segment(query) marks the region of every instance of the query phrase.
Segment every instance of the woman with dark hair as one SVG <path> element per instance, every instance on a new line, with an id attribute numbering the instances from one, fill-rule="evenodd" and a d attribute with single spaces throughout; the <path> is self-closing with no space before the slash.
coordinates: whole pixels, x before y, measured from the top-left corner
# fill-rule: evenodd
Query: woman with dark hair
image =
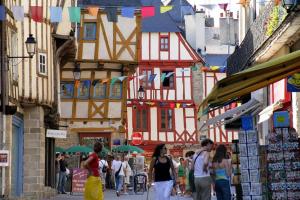
<path id="1" fill-rule="evenodd" d="M 87 200 L 104 200 L 102 188 L 102 183 L 100 179 L 99 166 L 99 162 L 98 153 L 101 152 L 102 148 L 102 144 L 100 142 L 96 142 L 94 145 L 94 151 L 93 153 L 89 155 L 88 159 L 85 161 L 84 166 L 88 171 L 88 178 L 85 184 L 84 199 Z"/>
<path id="2" fill-rule="evenodd" d="M 213 158 L 213 162 L 212 165 L 214 174 L 215 184 L 215 188 L 217 199 L 218 200 L 230 200 L 231 198 L 230 184 L 231 170 L 231 165 L 228 159 L 227 158 L 227 150 L 225 146 L 223 145 L 219 145 L 216 150 L 216 152 Z"/>
<path id="3" fill-rule="evenodd" d="M 150 187 L 152 182 L 153 174 L 153 169 L 154 171 L 154 187 L 155 193 L 156 195 L 155 200 L 170 200 L 172 189 L 175 185 L 177 181 L 173 181 L 170 172 L 170 168 L 172 171 L 174 180 L 178 180 L 177 179 L 175 171 L 172 160 L 167 156 L 166 157 L 167 149 L 165 145 L 166 144 L 160 144 L 155 148 L 150 165 L 149 174 L 149 179 L 148 186 Z"/>

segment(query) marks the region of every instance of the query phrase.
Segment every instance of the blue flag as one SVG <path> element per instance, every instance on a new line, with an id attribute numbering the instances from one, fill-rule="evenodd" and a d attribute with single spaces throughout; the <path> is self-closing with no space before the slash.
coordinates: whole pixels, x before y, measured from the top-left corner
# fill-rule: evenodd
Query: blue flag
<path id="1" fill-rule="evenodd" d="M 62 8 L 60 7 L 50 7 L 50 21 L 51 23 L 60 22 L 62 21 Z"/>
<path id="2" fill-rule="evenodd" d="M 135 7 L 122 7 L 121 14 L 123 17 L 132 18 L 134 17 Z"/>
<path id="3" fill-rule="evenodd" d="M 0 21 L 4 21 L 6 18 L 6 16 L 5 7 L 1 5 L 0 8 Z"/>
<path id="4" fill-rule="evenodd" d="M 157 74 L 151 74 L 148 80 L 148 82 L 151 82 L 155 79 L 156 75 Z"/>

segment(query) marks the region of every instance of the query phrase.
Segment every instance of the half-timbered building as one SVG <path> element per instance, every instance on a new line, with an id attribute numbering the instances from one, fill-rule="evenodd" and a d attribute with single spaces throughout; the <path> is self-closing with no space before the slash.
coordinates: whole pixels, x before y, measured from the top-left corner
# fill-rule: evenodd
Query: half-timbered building
<path id="1" fill-rule="evenodd" d="M 126 103 L 127 78 L 131 72 L 132 74 L 137 66 L 139 48 L 140 26 L 141 16 L 136 12 L 132 18 L 124 17 L 121 15 L 120 8 L 124 6 L 141 6 L 137 0 L 115 4 L 110 1 L 100 1 L 92 6 L 98 6 L 98 14 L 94 16 L 88 13 L 88 8 L 91 2 L 87 1 L 78 1 L 81 8 L 81 22 L 78 29 L 78 50 L 75 62 L 69 62 L 62 66 L 60 73 L 61 93 L 60 91 L 61 125 L 68 125 L 68 141 L 60 141 L 61 146 L 67 147 L 76 144 L 83 144 L 91 147 L 95 141 L 102 141 L 106 147 L 123 143 L 125 139 Z M 74 68 L 80 69 L 81 74 L 80 81 L 76 82 L 73 77 Z"/>
<path id="2" fill-rule="evenodd" d="M 186 41 L 168 13 L 160 14 L 158 9 L 154 17 L 143 19 L 142 26 L 141 49 L 138 68 L 135 73 L 130 79 L 127 94 L 128 98 L 127 105 L 127 137 L 129 141 L 132 140 L 132 134 L 139 131 L 143 136 L 143 140 L 141 147 L 146 151 L 146 155 L 150 155 L 153 150 L 154 145 L 158 143 L 165 143 L 170 144 L 171 152 L 176 151 L 178 155 L 182 156 L 183 150 L 181 147 L 185 144 L 194 144 L 198 142 L 197 131 L 197 112 L 193 98 L 193 86 L 192 66 L 202 63 L 202 59 L 194 51 Z M 144 98 L 139 98 L 139 89 L 142 88 L 145 92 Z M 174 145 L 182 146 L 175 150 Z"/>
<path id="3" fill-rule="evenodd" d="M 1 0 L 0 4 L 5 10 L 5 20 L 1 22 L 0 30 L 1 36 L 0 40 L 1 44 L 1 82 L 2 84 L 1 91 L 3 98 L 1 113 L 0 151 L 2 156 L 0 170 L 0 197 L 6 199 L 42 199 L 55 194 L 55 169 L 54 164 L 55 158 L 54 151 L 55 139 L 46 137 L 46 129 L 58 129 L 57 112 L 57 74 L 58 59 L 62 57 L 61 51 L 58 51 L 63 43 L 72 40 L 69 34 L 71 30 L 71 24 L 68 19 L 68 7 L 73 6 L 74 1 L 52 0 L 21 1 Z M 50 6 L 57 6 L 62 8 L 63 18 L 62 23 L 50 24 Z M 35 39 L 37 45 L 32 58 L 28 58 L 25 42 L 30 33 Z M 7 165 L 5 156 L 8 151 Z"/>

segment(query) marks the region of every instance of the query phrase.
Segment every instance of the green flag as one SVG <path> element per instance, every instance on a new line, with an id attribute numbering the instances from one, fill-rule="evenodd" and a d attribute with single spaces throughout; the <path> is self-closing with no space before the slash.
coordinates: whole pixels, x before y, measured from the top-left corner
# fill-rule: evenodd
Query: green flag
<path id="1" fill-rule="evenodd" d="M 69 18 L 71 22 L 81 23 L 80 22 L 80 7 L 68 7 L 69 14 Z"/>
<path id="2" fill-rule="evenodd" d="M 198 69 L 199 68 L 195 65 L 196 66 L 192 66 L 192 71 L 197 71 Z"/>
<path id="3" fill-rule="evenodd" d="M 114 77 L 111 79 L 111 83 L 109 84 L 113 85 L 118 79 L 118 77 Z"/>
<path id="4" fill-rule="evenodd" d="M 166 73 L 162 73 L 161 78 L 161 82 L 163 82 L 166 77 Z"/>

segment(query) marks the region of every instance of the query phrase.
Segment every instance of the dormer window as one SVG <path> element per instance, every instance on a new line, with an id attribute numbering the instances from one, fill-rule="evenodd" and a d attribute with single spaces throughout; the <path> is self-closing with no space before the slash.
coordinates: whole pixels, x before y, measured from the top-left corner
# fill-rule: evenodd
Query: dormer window
<path id="1" fill-rule="evenodd" d="M 169 51 L 169 37 L 166 35 L 162 36 L 160 36 L 160 51 Z"/>

